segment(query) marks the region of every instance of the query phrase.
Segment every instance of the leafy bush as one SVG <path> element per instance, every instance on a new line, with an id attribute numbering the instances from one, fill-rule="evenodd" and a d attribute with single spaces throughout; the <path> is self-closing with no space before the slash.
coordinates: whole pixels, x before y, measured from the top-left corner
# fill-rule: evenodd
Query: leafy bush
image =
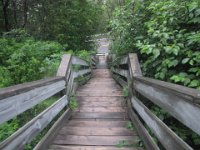
<path id="1" fill-rule="evenodd" d="M 8 86 L 13 84 L 17 84 L 21 83 L 40 79 L 49 76 L 53 75 L 57 69 L 60 61 L 61 53 L 62 49 L 63 49 L 61 45 L 55 42 L 51 42 L 37 41 L 33 39 L 26 36 L 26 33 L 23 38 L 23 36 L 24 32 L 18 34 L 18 29 L 14 35 L 14 31 L 11 31 L 11 33 L 4 34 L 4 37 L 0 38 L 0 75 L 1 73 L 0 87 Z"/>
<path id="2" fill-rule="evenodd" d="M 200 45 L 200 2 L 197 0 L 183 1 L 185 0 L 151 0 L 141 1 L 137 0 L 133 2 L 127 1 L 126 5 L 117 8 L 111 21 L 110 26 L 112 29 L 110 34 L 112 38 L 111 52 L 119 56 L 129 53 L 137 53 L 139 57 L 142 70 L 145 76 L 179 84 L 193 88 L 200 89 L 200 53 L 199 49 Z M 153 104 L 152 104 L 147 107 L 162 120 L 184 140 L 195 149 L 199 149 L 200 145 L 199 135 L 196 134 L 169 115 L 164 111 Z M 145 105 L 149 105 L 146 101 Z"/>
<path id="3" fill-rule="evenodd" d="M 112 30 L 111 35 L 114 39 L 112 45 L 112 52 L 121 55 L 131 52 L 135 52 L 139 55 L 144 75 L 167 81 L 173 82 L 194 88 L 200 89 L 200 54 L 199 50 L 200 42 L 200 6 L 197 0 L 188 1 L 174 0 L 165 1 L 149 0 L 139 4 L 130 2 L 126 6 L 116 9 L 115 16 L 111 23 Z"/>

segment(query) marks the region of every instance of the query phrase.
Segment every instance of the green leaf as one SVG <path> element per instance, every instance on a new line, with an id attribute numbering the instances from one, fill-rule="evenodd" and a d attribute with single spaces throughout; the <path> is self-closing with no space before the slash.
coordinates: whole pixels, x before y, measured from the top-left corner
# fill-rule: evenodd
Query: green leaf
<path id="1" fill-rule="evenodd" d="M 192 80 L 192 81 L 189 85 L 189 87 L 197 87 L 199 85 L 199 81 L 197 80 Z"/>
<path id="2" fill-rule="evenodd" d="M 182 60 L 182 64 L 186 64 L 190 59 L 191 58 L 185 58 Z"/>

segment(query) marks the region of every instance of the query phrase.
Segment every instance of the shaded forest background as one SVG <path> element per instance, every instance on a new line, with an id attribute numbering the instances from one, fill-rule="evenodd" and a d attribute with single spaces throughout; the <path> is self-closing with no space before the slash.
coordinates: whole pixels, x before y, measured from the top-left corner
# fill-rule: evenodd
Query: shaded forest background
<path id="1" fill-rule="evenodd" d="M 101 34 L 108 33 L 111 43 L 110 47 L 111 53 L 119 57 L 131 53 L 137 53 L 139 57 L 143 73 L 146 76 L 166 81 L 175 83 L 200 90 L 200 0 L 115 0 L 50 0 L 46 1 L 42 0 L 0 0 L 0 87 L 5 87 L 21 83 L 37 80 L 55 75 L 63 53 L 72 53 L 79 56 L 84 59 L 90 62 L 90 55 L 94 53 L 98 45 L 93 40 L 95 34 Z M 200 149 L 200 137 L 196 134 L 175 120 L 164 111 L 154 105 L 148 104 L 150 109 L 174 131 L 184 140 L 196 149 Z M 35 116 L 54 102 L 55 97 L 34 108 L 28 112 L 0 126 L 0 140 L 3 140 Z M 43 135 L 41 133 L 32 144 L 27 145 L 27 149 L 31 149 Z M 156 138 L 154 142 L 159 142 Z"/>

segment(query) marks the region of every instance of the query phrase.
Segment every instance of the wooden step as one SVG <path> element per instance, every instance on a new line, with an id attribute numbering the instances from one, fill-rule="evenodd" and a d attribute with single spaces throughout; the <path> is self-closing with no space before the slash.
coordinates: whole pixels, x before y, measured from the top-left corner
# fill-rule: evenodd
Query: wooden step
<path id="1" fill-rule="evenodd" d="M 126 107 L 113 107 L 105 106 L 101 107 L 103 106 L 99 107 L 100 106 L 96 107 L 98 106 L 93 107 L 89 106 L 83 106 L 82 104 L 82 106 L 75 110 L 75 111 L 80 112 L 126 112 Z"/>
<path id="2" fill-rule="evenodd" d="M 86 107 L 84 106 L 91 107 L 103 107 L 110 106 L 107 108 L 109 109 L 109 107 L 120 107 L 121 106 L 122 107 L 126 106 L 126 103 L 121 101 L 120 103 L 120 101 L 116 102 L 111 101 L 105 102 L 89 102 L 79 101 L 79 106 L 82 107 Z"/>
<path id="3" fill-rule="evenodd" d="M 122 147 L 119 148 L 115 146 L 76 146 L 72 145 L 66 146 L 53 145 L 48 149 L 51 150 L 142 150 L 141 148 L 133 147 L 124 147 L 120 148 Z"/>
<path id="4" fill-rule="evenodd" d="M 99 127 L 101 128 L 105 127 L 106 128 L 111 127 L 115 128 L 113 127 L 126 127 L 128 123 L 127 121 L 121 121 L 123 120 L 117 121 L 106 120 L 108 121 L 103 120 L 105 121 L 101 120 L 97 121 L 91 120 L 87 121 L 83 120 L 71 120 L 67 125 L 67 126 L 80 127 L 97 127 L 95 128 Z"/>
<path id="5" fill-rule="evenodd" d="M 85 97 L 77 96 L 76 97 L 78 101 L 90 102 L 93 101 L 98 101 L 96 102 L 103 101 L 101 102 L 106 101 L 124 101 L 123 97 L 116 96 L 108 97 L 102 97 L 104 96 L 98 97 L 94 97 L 96 96 L 91 97 L 83 96 Z"/>
<path id="6" fill-rule="evenodd" d="M 97 112 L 93 113 L 89 113 L 83 112 L 85 113 L 80 112 L 76 112 L 72 115 L 72 119 L 123 119 L 127 118 L 127 115 L 125 113 L 115 112 L 107 112 L 95 113 Z"/>
<path id="7" fill-rule="evenodd" d="M 88 92 L 90 91 L 86 92 L 78 92 L 80 91 L 76 92 L 76 95 L 79 96 L 96 96 L 94 97 L 99 96 L 99 97 L 104 96 L 104 97 L 107 96 L 123 96 L 122 92 L 120 91 L 111 91 L 113 92 L 109 91 L 98 91 Z"/>
<path id="8" fill-rule="evenodd" d="M 123 141 L 125 141 L 129 144 L 138 144 L 136 143 L 140 141 L 139 140 L 137 136 L 86 136 L 68 135 L 57 135 L 56 139 L 53 142 L 53 144 L 57 144 L 68 145 L 66 144 L 73 145 L 83 145 L 98 146 L 96 145 L 105 146 L 114 146 L 118 144 Z"/>
<path id="9" fill-rule="evenodd" d="M 94 136 L 119 136 L 117 135 L 122 136 L 127 136 L 136 135 L 136 133 L 130 130 L 125 128 L 126 127 L 116 127 L 118 128 L 111 127 L 107 128 L 103 127 L 105 128 L 88 127 L 77 127 L 66 126 L 62 127 L 62 128 L 59 133 L 61 135 L 77 135 Z"/>

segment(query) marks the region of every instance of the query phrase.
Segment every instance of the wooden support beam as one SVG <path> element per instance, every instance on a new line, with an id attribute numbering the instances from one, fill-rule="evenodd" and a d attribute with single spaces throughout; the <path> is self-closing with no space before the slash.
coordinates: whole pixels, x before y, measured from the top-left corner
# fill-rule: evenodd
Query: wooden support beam
<path id="1" fill-rule="evenodd" d="M 11 136 L 1 143 L 0 144 L 0 149 L 3 150 L 19 150 L 24 149 L 25 144 L 30 142 L 33 138 L 47 126 L 54 118 L 68 103 L 67 97 L 66 95 L 64 96 L 53 104 L 52 106 L 48 108 L 21 128 Z"/>
<path id="2" fill-rule="evenodd" d="M 128 78 L 128 70 L 118 69 L 112 69 L 113 72 L 122 76 L 126 78 Z"/>
<path id="3" fill-rule="evenodd" d="M 34 106 L 46 99 L 52 96 L 65 88 L 65 81 L 63 80 L 59 80 L 61 81 L 56 81 L 55 83 L 49 82 L 52 84 L 50 84 L 47 82 L 49 84 L 45 85 L 47 83 L 43 83 L 43 86 L 39 85 L 42 87 L 33 88 L 32 90 L 24 92 L 25 93 L 20 93 L 20 89 L 23 91 L 21 88 L 21 86 L 15 87 L 13 89 L 9 89 L 14 93 L 18 93 L 14 91 L 18 91 L 20 94 L 14 96 L 8 97 L 4 99 L 0 100 L 0 123 L 6 122 L 7 121 L 20 114 Z M 29 86 L 29 89 L 31 89 L 31 86 Z M 27 87 L 27 84 L 26 86 L 23 87 Z M 29 84 L 32 85 L 32 83 Z"/>
<path id="4" fill-rule="evenodd" d="M 68 72 L 71 61 L 72 56 L 70 55 L 72 54 L 66 54 L 64 55 L 63 55 L 60 65 L 57 72 L 57 76 L 66 77 L 67 76 L 67 72 Z"/>
<path id="5" fill-rule="evenodd" d="M 168 127 L 157 117 L 143 104 L 137 98 L 133 96 L 131 100 L 132 104 L 132 106 L 137 112 L 143 120 L 153 132 L 165 148 L 171 150 L 192 150 L 192 148 L 179 137 Z"/>
<path id="6" fill-rule="evenodd" d="M 73 56 L 72 59 L 72 64 L 75 65 L 88 66 L 90 65 L 85 61 L 75 56 Z"/>
<path id="7" fill-rule="evenodd" d="M 144 143 L 146 149 L 149 150 L 160 150 L 159 148 L 153 140 L 151 136 L 144 126 L 143 125 L 139 118 L 133 110 L 131 101 L 129 98 L 128 103 L 128 113 L 129 117 L 131 120 L 137 131 L 139 135 L 142 139 Z"/>
<path id="8" fill-rule="evenodd" d="M 181 94 L 176 91 L 171 90 L 176 88 L 176 85 L 174 88 L 172 83 L 171 88 L 170 90 L 168 86 L 163 86 L 166 85 L 170 85 L 170 83 L 166 83 L 166 84 L 162 85 L 163 82 L 151 79 L 146 80 L 147 78 L 142 77 L 144 78 L 139 77 L 141 78 L 133 78 L 135 79 L 133 85 L 135 90 L 146 97 L 154 103 L 162 108 L 177 119 L 195 132 L 200 135 L 200 110 L 200 106 L 196 104 L 189 100 L 191 98 L 189 94 L 190 92 Z M 179 89 L 180 91 L 185 88 Z M 192 88 L 187 90 L 192 90 L 193 92 Z M 145 80 L 140 80 L 143 79 Z"/>

